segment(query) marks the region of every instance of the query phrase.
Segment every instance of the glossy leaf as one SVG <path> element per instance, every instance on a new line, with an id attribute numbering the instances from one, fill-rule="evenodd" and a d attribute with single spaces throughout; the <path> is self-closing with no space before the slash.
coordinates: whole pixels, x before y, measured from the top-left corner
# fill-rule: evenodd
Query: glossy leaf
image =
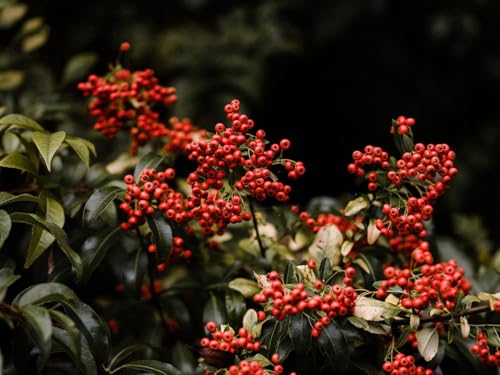
<path id="1" fill-rule="evenodd" d="M 2 267 L 4 268 L 0 268 L 0 303 L 4 299 L 8 288 L 17 280 L 22 276 L 18 275 L 15 275 L 13 269 L 6 267 Z"/>
<path id="2" fill-rule="evenodd" d="M 23 115 L 19 114 L 10 114 L 0 118 L 0 125 L 12 125 L 23 129 L 37 131 L 44 131 L 44 128 L 35 121 Z"/>
<path id="3" fill-rule="evenodd" d="M 109 372 L 115 368 L 121 363 L 133 354 L 142 351 L 151 349 L 151 347 L 147 345 L 143 344 L 134 344 L 124 348 L 114 355 L 110 362 L 105 368 Z"/>
<path id="4" fill-rule="evenodd" d="M 80 256 L 72 249 L 68 242 L 68 239 L 66 233 L 54 223 L 48 222 L 37 215 L 33 214 L 16 212 L 11 214 L 11 220 L 14 222 L 23 223 L 37 226 L 51 233 L 55 238 L 59 246 L 70 262 L 77 279 L 80 280 L 82 273 L 82 264 Z"/>
<path id="5" fill-rule="evenodd" d="M 162 163 L 165 158 L 165 156 L 159 156 L 153 153 L 149 153 L 145 155 L 144 155 L 137 164 L 134 171 L 134 177 L 137 181 L 142 171 L 147 168 L 156 168 Z"/>
<path id="6" fill-rule="evenodd" d="M 32 202 L 39 203 L 39 198 L 30 194 L 25 193 L 17 195 L 12 194 L 7 192 L 0 192 L 0 206 L 1 206 L 17 202 Z"/>
<path id="7" fill-rule="evenodd" d="M 9 236 L 12 225 L 12 223 L 9 215 L 6 211 L 2 210 L 0 210 L 0 249 L 2 248 L 5 241 L 8 237 Z"/>
<path id="8" fill-rule="evenodd" d="M 47 282 L 33 285 L 23 290 L 16 296 L 11 304 L 21 307 L 29 305 L 38 305 L 51 302 L 63 301 L 72 304 L 79 300 L 74 291 L 65 285 L 57 282 Z"/>
<path id="9" fill-rule="evenodd" d="M 305 356 L 310 349 L 311 343 L 311 326 L 307 317 L 302 313 L 292 316 L 291 315 L 289 322 L 288 334 L 295 349 L 299 356 Z"/>
<path id="10" fill-rule="evenodd" d="M 225 295 L 225 305 L 228 319 L 228 323 L 235 324 L 240 324 L 245 313 L 247 309 L 246 303 L 245 302 L 245 298 L 238 292 L 232 290 L 228 290 Z"/>
<path id="11" fill-rule="evenodd" d="M 162 215 L 156 214 L 153 216 L 147 216 L 147 221 L 148 225 L 151 230 L 153 236 L 153 240 L 157 247 L 157 252 L 160 261 L 163 261 L 169 257 L 172 247 L 172 243 L 173 237 L 172 230 L 170 224 L 166 221 Z"/>
<path id="12" fill-rule="evenodd" d="M 36 345 L 40 351 L 37 361 L 37 365 L 39 372 L 44 366 L 49 356 L 52 342 L 51 340 L 53 327 L 48 310 L 44 307 L 33 305 L 28 305 L 22 307 L 22 314 L 27 326 L 31 332 Z"/>
<path id="13" fill-rule="evenodd" d="M 437 327 L 426 327 L 416 332 L 417 346 L 419 352 L 426 361 L 431 361 L 434 357 L 438 351 L 439 343 L 439 335 Z"/>
<path id="14" fill-rule="evenodd" d="M 341 373 L 346 370 L 349 364 L 349 355 L 348 344 L 346 339 L 340 328 L 335 320 L 333 320 L 325 327 L 324 327 L 317 339 L 320 350 L 334 367 L 338 369 Z"/>
<path id="15" fill-rule="evenodd" d="M 194 374 L 196 369 L 197 363 L 192 350 L 188 349 L 186 345 L 178 341 L 172 348 L 172 359 L 173 365 L 177 368 L 184 374 Z"/>
<path id="16" fill-rule="evenodd" d="M 118 237 L 122 232 L 121 227 L 117 227 L 111 231 L 103 238 L 99 241 L 97 246 L 94 251 L 91 252 L 83 258 L 83 270 L 84 268 L 83 281 L 85 282 L 89 280 L 93 273 L 102 262 L 111 246 L 113 245 Z"/>
<path id="17" fill-rule="evenodd" d="M 209 298 L 204 308 L 203 313 L 203 319 L 204 323 L 210 321 L 214 321 L 218 325 L 227 323 L 227 314 L 224 303 L 214 294 L 211 292 Z"/>
<path id="18" fill-rule="evenodd" d="M 329 279 L 332 274 L 332 267 L 329 259 L 324 257 L 321 261 L 319 268 L 319 279 L 325 281 Z"/>
<path id="19" fill-rule="evenodd" d="M 281 321 L 271 321 L 270 324 L 265 326 L 260 340 L 265 348 L 264 354 L 268 357 L 277 352 L 281 342 L 285 337 L 289 338 L 286 334 L 287 326 L 285 319 Z M 282 357 L 281 360 L 285 360 Z"/>
<path id="20" fill-rule="evenodd" d="M 43 132 L 33 132 L 32 138 L 43 160 L 46 167 L 49 172 L 51 171 L 51 166 L 52 160 L 59 148 L 62 144 L 66 137 L 66 133 L 63 131 L 59 131 L 51 134 Z"/>
<path id="21" fill-rule="evenodd" d="M 138 360 L 136 361 L 130 362 L 122 365 L 116 369 L 110 372 L 110 374 L 114 374 L 120 371 L 125 369 L 141 371 L 143 373 L 155 375 L 182 375 L 181 371 L 172 365 L 168 363 L 155 360 Z"/>
<path id="22" fill-rule="evenodd" d="M 82 140 L 78 138 L 75 138 L 67 136 L 65 140 L 66 143 L 73 149 L 85 166 L 88 170 L 90 163 L 90 157 L 89 150 L 86 144 L 82 142 Z"/>
<path id="23" fill-rule="evenodd" d="M 235 278 L 229 282 L 228 286 L 232 289 L 237 291 L 247 298 L 253 297 L 253 296 L 261 291 L 261 289 L 258 285 L 256 281 L 244 278 Z"/>
<path id="24" fill-rule="evenodd" d="M 5 156 L 1 161 L 0 159 L 0 167 L 15 169 L 21 170 L 21 171 L 30 173 L 37 176 L 37 168 L 28 157 L 17 151 L 15 151 Z"/>
<path id="25" fill-rule="evenodd" d="M 68 332 L 60 328 L 54 327 L 53 332 L 53 340 L 65 351 L 82 374 L 87 375 L 98 375 L 97 365 L 90 350 L 89 345 L 84 336 L 80 335 L 78 337 L 78 345 L 75 350 L 72 342 L 73 338 Z"/>
<path id="26" fill-rule="evenodd" d="M 32 237 L 28 249 L 27 258 L 26 256 L 24 267 L 29 268 L 49 247 L 55 240 L 55 237 L 47 231 L 44 230 L 38 226 L 33 226 Z M 65 220 L 65 216 L 64 209 L 58 201 L 43 194 L 40 197 L 41 204 L 44 208 L 45 214 L 45 220 L 54 224 L 61 228 L 64 226 Z"/>
<path id="27" fill-rule="evenodd" d="M 90 225 L 102 215 L 108 205 L 112 203 L 113 201 L 119 194 L 124 189 L 114 186 L 109 186 L 95 190 L 85 205 L 83 213 L 84 221 L 87 225 Z"/>
<path id="28" fill-rule="evenodd" d="M 79 359 L 81 350 L 80 343 L 80 338 L 81 334 L 78 328 L 73 320 L 65 314 L 52 308 L 49 312 L 55 329 L 57 329 L 57 326 L 65 332 L 65 344 L 68 348 L 75 359 Z"/>

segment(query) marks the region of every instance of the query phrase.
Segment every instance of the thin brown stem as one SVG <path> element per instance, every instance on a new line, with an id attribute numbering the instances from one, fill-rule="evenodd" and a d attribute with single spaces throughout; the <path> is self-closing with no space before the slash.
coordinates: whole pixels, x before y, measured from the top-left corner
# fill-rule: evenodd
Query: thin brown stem
<path id="1" fill-rule="evenodd" d="M 255 211 L 251 197 L 248 197 L 248 202 L 250 210 L 250 212 L 252 216 L 253 225 L 256 233 L 256 236 L 260 252 L 262 257 L 265 258 L 265 249 L 262 242 L 260 235 L 257 221 Z"/>
<path id="2" fill-rule="evenodd" d="M 485 312 L 490 311 L 490 307 L 488 303 L 484 305 L 476 306 L 462 311 L 457 313 L 446 313 L 425 318 L 420 319 L 420 323 L 435 322 L 441 322 L 451 320 L 464 316 L 477 314 Z M 407 319 L 402 320 L 394 321 L 394 325 L 396 326 L 409 324 L 409 320 Z"/>

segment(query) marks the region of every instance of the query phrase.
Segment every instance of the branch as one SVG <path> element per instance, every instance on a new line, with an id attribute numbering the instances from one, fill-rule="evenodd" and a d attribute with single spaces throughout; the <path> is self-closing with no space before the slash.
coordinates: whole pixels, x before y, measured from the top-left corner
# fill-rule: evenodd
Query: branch
<path id="1" fill-rule="evenodd" d="M 441 322 L 449 320 L 454 320 L 462 316 L 471 315 L 477 314 L 489 311 L 491 310 L 489 304 L 477 306 L 462 311 L 457 313 L 446 313 L 420 319 L 420 323 L 435 322 Z M 409 324 L 409 319 L 402 320 L 398 320 L 393 323 L 396 326 Z"/>
<path id="2" fill-rule="evenodd" d="M 265 249 L 262 242 L 259 231 L 254 208 L 253 203 L 251 197 L 248 197 L 248 201 L 254 227 L 260 251 L 262 257 L 265 258 Z"/>

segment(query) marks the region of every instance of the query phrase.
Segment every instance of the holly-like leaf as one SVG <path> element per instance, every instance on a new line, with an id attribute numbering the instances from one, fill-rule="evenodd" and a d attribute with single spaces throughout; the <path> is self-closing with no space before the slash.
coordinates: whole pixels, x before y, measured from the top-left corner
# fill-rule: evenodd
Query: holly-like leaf
<path id="1" fill-rule="evenodd" d="M 244 278 L 235 278 L 229 282 L 228 286 L 232 289 L 237 291 L 242 294 L 245 298 L 249 298 L 260 292 L 261 290 L 256 281 L 251 280 Z"/>
<path id="2" fill-rule="evenodd" d="M 74 291 L 65 285 L 57 282 L 47 282 L 33 285 L 23 290 L 16 296 L 12 302 L 13 305 L 21 307 L 29 305 L 40 305 L 49 302 L 65 302 L 71 304 L 77 302 L 78 298 Z"/>
<path id="3" fill-rule="evenodd" d="M 172 243 L 173 237 L 172 230 L 170 224 L 166 221 L 162 215 L 156 214 L 152 216 L 147 216 L 147 223 L 151 230 L 153 237 L 154 242 L 157 246 L 157 251 L 160 261 L 163 261 L 169 257 L 172 247 Z"/>
<path id="4" fill-rule="evenodd" d="M 22 307 L 22 314 L 27 326 L 33 334 L 33 338 L 37 346 L 40 351 L 40 355 L 38 356 L 37 365 L 39 371 L 44 367 L 45 363 L 49 356 L 51 347 L 52 329 L 53 331 L 52 322 L 48 309 L 40 306 L 32 305 L 27 305 Z"/>
<path id="5" fill-rule="evenodd" d="M 28 130 L 39 131 L 44 131 L 44 128 L 35 121 L 23 115 L 19 114 L 10 114 L 0 118 L 0 125 L 8 125 Z"/>
<path id="6" fill-rule="evenodd" d="M 16 212 L 10 215 L 13 222 L 23 223 L 37 226 L 51 233 L 55 238 L 59 246 L 70 262 L 76 275 L 77 280 L 80 280 L 82 273 L 82 264 L 80 256 L 69 245 L 67 236 L 65 232 L 55 224 L 47 221 L 35 214 Z"/>
<path id="7" fill-rule="evenodd" d="M 32 237 L 28 249 L 27 258 L 26 256 L 24 267 L 29 268 L 49 247 L 55 240 L 55 237 L 47 231 L 44 230 L 38 226 L 33 226 Z M 44 208 L 45 214 L 45 220 L 54 224 L 61 228 L 64 226 L 65 220 L 65 215 L 63 206 L 58 201 L 43 194 L 41 194 L 40 199 L 41 204 Z"/>
<path id="8" fill-rule="evenodd" d="M 212 293 L 210 293 L 210 296 L 204 308 L 203 313 L 203 322 L 214 321 L 218 326 L 227 322 L 227 314 L 224 303 Z"/>
<path id="9" fill-rule="evenodd" d="M 37 168 L 27 156 L 17 151 L 7 154 L 4 158 L 0 160 L 0 167 L 15 169 L 21 170 L 21 171 L 30 173 L 37 176 Z"/>
<path id="10" fill-rule="evenodd" d="M 182 375 L 181 371 L 172 365 L 168 363 L 155 360 L 138 360 L 136 361 L 130 362 L 122 365 L 113 371 L 113 373 L 117 373 L 122 370 L 126 369 L 139 371 L 144 374 L 145 373 L 155 375 Z"/>
<path id="11" fill-rule="evenodd" d="M 0 210 L 0 249 L 2 248 L 5 241 L 8 237 L 9 236 L 12 225 L 12 223 L 9 215 L 6 211 L 2 210 Z"/>
<path id="12" fill-rule="evenodd" d="M 109 186 L 95 190 L 88 200 L 84 207 L 83 214 L 84 222 L 88 225 L 92 224 L 96 220 L 101 216 L 109 204 L 111 204 L 113 201 L 123 190 L 122 188 L 114 186 Z"/>
<path id="13" fill-rule="evenodd" d="M 381 321 L 392 318 L 398 315 L 401 310 L 396 306 L 386 302 L 361 296 L 356 299 L 355 307 L 353 315 L 369 321 Z"/>
<path id="14" fill-rule="evenodd" d="M 48 171 L 50 172 L 51 168 L 51 163 L 53 158 L 57 151 L 64 141 L 66 137 L 66 133 L 64 131 L 60 131 L 50 134 L 51 133 L 39 132 L 37 131 L 32 133 L 32 138 L 41 156 Z"/>
<path id="15" fill-rule="evenodd" d="M 438 351 L 439 343 L 439 335 L 437 327 L 426 327 L 416 332 L 417 346 L 419 352 L 426 361 L 431 361 L 434 357 Z"/>

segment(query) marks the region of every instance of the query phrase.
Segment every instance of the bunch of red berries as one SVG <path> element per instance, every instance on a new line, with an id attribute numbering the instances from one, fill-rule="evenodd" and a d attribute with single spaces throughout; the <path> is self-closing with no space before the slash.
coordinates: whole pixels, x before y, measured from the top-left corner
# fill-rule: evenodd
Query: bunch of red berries
<path id="1" fill-rule="evenodd" d="M 430 251 L 430 245 L 428 241 L 423 240 L 412 234 L 405 236 L 401 235 L 394 237 L 389 240 L 389 245 L 392 250 L 397 253 L 404 253 L 404 254 L 412 257 L 416 264 L 424 264 L 422 263 L 432 264 L 434 261 L 432 253 Z"/>
<path id="2" fill-rule="evenodd" d="M 189 260 L 192 256 L 192 251 L 184 248 L 183 246 L 184 242 L 183 238 L 176 236 L 174 236 L 172 240 L 172 247 L 169 254 L 168 258 L 160 262 L 158 258 L 156 268 L 158 272 L 164 271 L 170 264 L 174 263 L 179 259 Z M 148 253 L 155 255 L 157 254 L 157 244 L 151 243 L 147 248 Z"/>
<path id="3" fill-rule="evenodd" d="M 102 78 L 94 74 L 89 76 L 86 82 L 79 83 L 77 87 L 87 97 L 92 97 L 92 101 L 88 105 L 91 116 L 96 118 L 94 128 L 106 135 L 108 139 L 113 139 L 117 132 L 123 128 L 127 128 L 134 139 L 131 145 L 131 153 L 135 154 L 138 148 L 150 140 L 154 140 L 166 135 L 166 127 L 159 119 L 159 114 L 154 107 L 161 106 L 168 106 L 176 101 L 175 88 L 161 86 L 151 69 L 133 72 L 118 65 Z"/>
<path id="4" fill-rule="evenodd" d="M 470 352 L 475 355 L 478 355 L 480 361 L 487 364 L 491 366 L 495 366 L 500 367 L 500 350 L 496 349 L 494 353 L 495 354 L 491 353 L 486 335 L 481 331 L 476 335 L 477 342 L 470 347 Z"/>
<path id="5" fill-rule="evenodd" d="M 166 152 L 185 152 L 185 147 L 192 142 L 206 137 L 206 130 L 201 130 L 194 126 L 191 121 L 187 118 L 180 119 L 176 117 L 170 117 L 169 122 L 170 128 L 166 128 L 165 135 L 169 138 L 168 142 L 164 144 L 163 150 Z"/>
<path id="6" fill-rule="evenodd" d="M 303 211 L 299 212 L 298 206 L 292 206 L 291 208 L 292 212 L 299 213 L 299 219 L 305 223 L 313 232 L 313 233 L 317 233 L 321 228 L 327 225 L 332 224 L 336 226 L 342 233 L 349 231 L 356 232 L 358 229 L 354 223 L 347 219 L 347 218 L 329 213 L 323 213 L 319 214 L 317 218 L 312 217 L 307 211 Z M 362 217 L 359 217 L 359 220 L 362 220 Z"/>
<path id="7" fill-rule="evenodd" d="M 452 311 L 455 307 L 456 299 L 461 291 L 465 296 L 471 288 L 471 284 L 464 276 L 464 270 L 461 268 L 457 268 L 457 263 L 454 259 L 449 261 L 432 265 L 425 264 L 413 271 L 408 268 L 400 269 L 390 266 L 384 267 L 384 276 L 387 278 L 381 284 L 376 293 L 376 298 L 385 298 L 388 294 L 388 289 L 394 286 L 400 286 L 403 290 L 403 296 L 401 299 L 401 304 L 404 308 L 413 309 L 421 312 L 428 306 L 438 309 L 442 309 L 446 308 Z"/>
<path id="8" fill-rule="evenodd" d="M 323 328 L 329 324 L 333 318 L 352 314 L 354 310 L 357 294 L 352 286 L 348 285 L 344 287 L 338 284 L 332 285 L 326 285 L 320 280 L 315 280 L 314 287 L 318 292 L 311 295 L 306 289 L 304 283 L 299 283 L 292 285 L 284 285 L 280 279 L 278 271 L 271 271 L 267 276 L 268 285 L 264 287 L 261 293 L 256 294 L 253 298 L 254 302 L 264 305 L 264 310 L 268 312 L 278 320 L 282 320 L 289 316 L 293 316 L 307 311 L 308 315 L 317 319 L 313 322 L 312 336 L 317 337 Z M 352 266 L 345 269 L 346 276 L 343 281 L 352 282 L 352 278 L 355 274 L 355 270 Z"/>
<path id="9" fill-rule="evenodd" d="M 416 123 L 415 119 L 411 117 L 399 116 L 394 123 L 397 129 L 398 134 L 401 135 L 406 135 L 410 133 L 410 128 Z M 392 135 L 394 132 L 394 127 L 391 127 L 390 131 Z"/>
<path id="10" fill-rule="evenodd" d="M 421 375 L 433 375 L 433 369 L 427 369 L 422 366 L 416 366 L 415 359 L 413 355 L 406 355 L 402 353 L 397 353 L 393 361 L 387 361 L 383 363 L 382 367 L 383 371 L 392 375 L 406 375 L 410 374 Z"/>

